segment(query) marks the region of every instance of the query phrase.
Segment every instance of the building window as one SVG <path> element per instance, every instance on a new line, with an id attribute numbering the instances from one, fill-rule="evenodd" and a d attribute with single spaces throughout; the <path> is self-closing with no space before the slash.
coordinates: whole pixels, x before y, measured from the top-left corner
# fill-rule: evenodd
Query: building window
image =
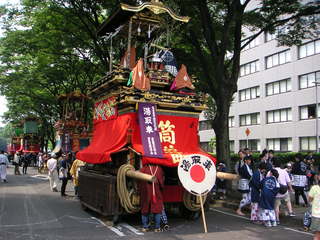
<path id="1" fill-rule="evenodd" d="M 277 35 L 275 31 L 275 33 L 265 32 L 265 42 L 266 42 L 276 39 Z"/>
<path id="2" fill-rule="evenodd" d="M 271 123 L 284 122 L 292 121 L 292 113 L 291 108 L 285 108 L 287 109 L 282 109 L 270 111 L 267 111 L 267 123 Z"/>
<path id="3" fill-rule="evenodd" d="M 288 50 L 278 53 L 271 55 L 267 57 L 266 58 L 266 67 L 267 69 L 272 67 L 284 64 L 291 61 L 291 57 L 290 50 L 289 48 Z"/>
<path id="4" fill-rule="evenodd" d="M 230 152 L 234 153 L 235 151 L 235 141 L 234 140 L 230 140 L 229 142 Z"/>
<path id="5" fill-rule="evenodd" d="M 255 61 L 241 65 L 240 68 L 240 76 L 243 76 L 248 75 L 255 72 L 259 71 L 259 60 L 257 60 Z"/>
<path id="6" fill-rule="evenodd" d="M 292 151 L 292 138 L 276 138 L 272 139 L 267 139 L 267 149 L 271 149 L 275 151 L 281 151 L 285 152 L 288 151 Z"/>
<path id="7" fill-rule="evenodd" d="M 235 123 L 234 116 L 230 117 L 229 117 L 228 121 L 229 119 L 228 124 L 229 128 L 234 127 L 235 127 Z"/>
<path id="8" fill-rule="evenodd" d="M 316 137 L 300 137 L 300 151 L 316 151 Z"/>
<path id="9" fill-rule="evenodd" d="M 291 79 L 284 79 L 286 80 L 282 80 L 266 84 L 266 96 L 270 96 L 272 95 L 279 94 L 291 91 Z"/>
<path id="10" fill-rule="evenodd" d="M 240 140 L 239 143 L 241 149 L 246 148 L 246 147 L 250 149 L 252 151 L 259 151 L 261 150 L 260 141 L 259 139 L 251 139 L 247 140 Z"/>
<path id="11" fill-rule="evenodd" d="M 246 46 L 243 50 L 244 50 L 244 51 L 255 47 L 259 45 L 260 41 L 259 43 L 259 38 L 257 37 L 254 39 L 247 45 Z M 242 41 L 242 47 L 250 38 L 250 37 Z"/>
<path id="12" fill-rule="evenodd" d="M 320 71 L 316 72 L 314 72 L 312 73 L 306 74 L 299 76 L 299 88 L 302 89 L 313 87 L 315 86 L 315 82 L 320 82 Z"/>
<path id="13" fill-rule="evenodd" d="M 320 53 L 320 39 L 313 41 L 304 44 L 300 46 L 299 47 L 299 58 L 303 58 L 309 56 Z"/>
<path id="14" fill-rule="evenodd" d="M 239 98 L 240 96 L 239 100 L 240 102 L 252 99 L 259 98 L 260 96 L 260 87 L 258 86 L 254 87 L 245 89 L 239 91 Z"/>
<path id="15" fill-rule="evenodd" d="M 212 129 L 211 124 L 209 120 L 204 120 L 206 121 L 200 121 L 199 124 L 199 131 L 209 130 Z"/>
<path id="16" fill-rule="evenodd" d="M 243 126 L 256 125 L 260 124 L 260 113 L 254 113 L 250 114 L 247 114 L 238 116 L 240 117 L 240 126 Z"/>
<path id="17" fill-rule="evenodd" d="M 314 103 L 313 105 L 301 106 L 300 109 L 300 120 L 313 119 L 316 117 L 316 106 Z"/>
<path id="18" fill-rule="evenodd" d="M 201 142 L 200 145 L 201 149 L 207 152 L 212 152 L 212 147 L 211 147 L 209 142 Z"/>

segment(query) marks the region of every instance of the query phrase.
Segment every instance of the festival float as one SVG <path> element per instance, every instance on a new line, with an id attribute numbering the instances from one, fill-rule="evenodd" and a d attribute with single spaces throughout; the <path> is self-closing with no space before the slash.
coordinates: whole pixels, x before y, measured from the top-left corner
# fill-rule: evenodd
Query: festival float
<path id="1" fill-rule="evenodd" d="M 21 136 L 21 141 L 20 148 L 16 151 L 20 151 L 26 153 L 38 153 L 40 150 L 40 139 L 38 133 L 38 122 L 39 120 L 35 117 L 27 117 L 22 121 L 23 127 L 23 132 Z"/>
<path id="2" fill-rule="evenodd" d="M 23 136 L 23 130 L 21 126 L 19 126 L 15 125 L 14 127 L 13 125 L 13 133 L 9 143 L 7 146 L 7 151 L 9 155 L 13 157 L 14 154 L 21 148 Z"/>
<path id="3" fill-rule="evenodd" d="M 110 45 L 110 71 L 100 80 L 93 85 L 89 92 L 90 97 L 94 99 L 93 138 L 89 146 L 77 154 L 77 158 L 85 162 L 85 166 L 79 173 L 79 197 L 83 208 L 89 208 L 106 216 L 113 216 L 115 221 L 119 215 L 139 212 L 140 206 L 137 185 L 137 181 L 154 181 L 153 176 L 139 172 L 142 166 L 149 164 L 161 165 L 165 174 L 165 186 L 163 193 L 166 209 L 173 206 L 193 217 L 200 209 L 200 197 L 190 194 L 182 185 L 178 176 L 178 165 L 182 162 L 182 167 L 185 172 L 189 171 L 191 165 L 183 157 L 190 154 L 204 156 L 205 160 L 201 162 L 197 157 L 192 160 L 203 168 L 208 170 L 215 169 L 216 159 L 202 150 L 199 146 L 198 126 L 200 113 L 206 109 L 205 96 L 194 91 L 193 83 L 197 80 L 190 76 L 185 65 L 178 66 L 170 47 L 169 34 L 172 26 L 178 27 L 189 21 L 189 17 L 179 16 L 161 2 L 156 0 L 137 6 L 123 4 L 105 21 L 97 31 L 97 35 L 109 41 Z M 117 49 L 125 47 L 125 51 L 116 60 L 113 49 Z"/>
<path id="4" fill-rule="evenodd" d="M 83 94 L 79 91 L 75 91 L 67 94 L 62 94 L 58 97 L 58 101 L 61 103 L 62 109 L 62 115 L 59 120 L 55 123 L 54 127 L 56 131 L 56 143 L 53 152 L 57 153 L 57 152 L 61 151 L 65 153 L 70 152 L 76 152 L 88 146 L 90 141 L 91 135 L 89 131 L 89 126 L 87 114 L 86 110 L 89 100 L 87 96 Z"/>

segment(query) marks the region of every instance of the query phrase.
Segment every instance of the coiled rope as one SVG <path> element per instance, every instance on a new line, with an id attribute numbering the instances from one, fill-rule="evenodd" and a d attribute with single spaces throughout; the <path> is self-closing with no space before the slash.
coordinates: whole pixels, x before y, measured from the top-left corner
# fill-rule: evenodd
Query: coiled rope
<path id="1" fill-rule="evenodd" d="M 140 211 L 140 205 L 137 205 L 133 204 L 133 199 L 132 201 L 133 196 L 135 193 L 134 189 L 133 189 L 129 191 L 127 186 L 126 177 L 126 172 L 130 170 L 135 170 L 133 166 L 129 164 L 124 164 L 118 169 L 117 180 L 117 190 L 121 205 L 125 210 L 126 212 L 131 213 L 136 213 Z"/>
<path id="2" fill-rule="evenodd" d="M 133 188 L 129 191 L 127 186 L 126 173 L 127 171 L 131 170 L 135 171 L 134 167 L 132 165 L 128 164 L 124 164 L 118 169 L 117 180 L 117 191 L 120 201 L 121 205 L 125 210 L 126 212 L 131 213 L 136 213 L 140 211 L 140 204 L 134 204 L 133 201 L 134 194 L 136 194 Z M 191 211 L 199 211 L 201 207 L 200 204 L 199 196 L 191 195 L 188 191 L 184 191 L 183 198 L 183 202 L 186 208 Z M 202 196 L 203 202 L 205 202 L 207 195 L 203 195 L 205 196 Z"/>

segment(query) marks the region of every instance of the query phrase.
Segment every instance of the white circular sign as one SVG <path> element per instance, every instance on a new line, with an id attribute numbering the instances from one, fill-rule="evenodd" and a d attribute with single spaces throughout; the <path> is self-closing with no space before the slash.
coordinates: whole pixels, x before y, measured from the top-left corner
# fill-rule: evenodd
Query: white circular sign
<path id="1" fill-rule="evenodd" d="M 214 162 L 208 157 L 204 155 L 198 154 L 193 154 L 189 155 L 185 155 L 179 164 L 178 169 L 178 175 L 181 182 L 184 188 L 189 192 L 195 195 L 205 194 L 209 192 L 215 184 L 216 178 L 216 168 Z"/>

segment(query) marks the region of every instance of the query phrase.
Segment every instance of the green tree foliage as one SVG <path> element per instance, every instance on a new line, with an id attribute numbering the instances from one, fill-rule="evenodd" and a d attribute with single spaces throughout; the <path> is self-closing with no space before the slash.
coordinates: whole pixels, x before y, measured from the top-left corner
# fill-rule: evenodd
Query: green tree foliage
<path id="1" fill-rule="evenodd" d="M 57 100 L 58 95 L 78 90 L 85 94 L 93 81 L 104 75 L 108 61 L 108 51 L 103 39 L 97 39 L 95 33 L 104 15 L 113 8 L 116 1 L 68 1 L 50 0 L 46 1 L 24 0 L 19 8 L 1 7 L 2 24 L 5 31 L 4 36 L 0 41 L 0 70 L 1 74 L 0 81 L 0 92 L 7 97 L 9 110 L 5 115 L 6 120 L 16 123 L 30 115 L 37 116 L 41 121 L 42 142 L 49 141 L 54 142 L 53 123 L 62 116 L 62 107 Z M 92 112 L 88 109 L 88 114 Z"/>
<path id="2" fill-rule="evenodd" d="M 210 110 L 207 115 L 212 121 L 212 125 L 216 135 L 217 156 L 219 160 L 230 164 L 229 133 L 228 123 L 229 111 L 233 96 L 237 91 L 237 83 L 239 75 L 240 65 L 240 53 L 253 40 L 265 32 L 277 33 L 279 44 L 286 44 L 288 45 L 297 44 L 303 39 L 314 37 L 315 29 L 319 30 L 319 12 L 320 10 L 319 1 L 311 1 L 303 6 L 299 0 L 265 0 L 261 1 L 249 0 L 214 0 L 200 0 L 196 1 L 188 0 L 183 0 L 171 1 L 164 1 L 169 4 L 183 15 L 192 16 L 191 22 L 177 31 L 173 43 L 177 46 L 183 45 L 183 49 L 188 53 L 189 57 L 183 59 L 189 61 L 189 69 L 198 76 L 199 80 L 198 85 L 199 90 L 208 94 L 212 97 L 209 102 Z"/>
<path id="3" fill-rule="evenodd" d="M 16 9 L 12 8 L 0 7 L 0 15 L 3 20 L 4 35 L 0 42 L 0 92 L 8 97 L 9 110 L 6 115 L 7 121 L 17 121 L 30 114 L 37 116 L 41 119 L 44 129 L 44 138 L 53 140 L 53 132 L 52 125 L 61 115 L 61 107 L 57 101 L 57 95 L 78 89 L 86 94 L 91 83 L 97 80 L 106 73 L 109 63 L 109 42 L 102 38 L 97 38 L 95 33 L 100 24 L 108 17 L 120 1 L 116 0 L 103 1 L 71 0 L 22 0 L 22 6 Z M 314 14 L 319 12 L 319 1 L 312 2 L 307 5 L 301 5 L 298 0 L 262 0 L 258 7 L 249 8 L 256 0 L 164 0 L 163 2 L 182 15 L 189 15 L 192 19 L 189 24 L 181 25 L 175 24 L 171 26 L 170 46 L 173 46 L 179 63 L 187 63 L 190 72 L 196 74 L 199 80 L 197 84 L 199 90 L 206 93 L 212 97 L 211 106 L 212 111 L 210 115 L 216 136 L 217 156 L 220 160 L 229 163 L 229 145 L 228 118 L 230 105 L 233 95 L 237 90 L 237 80 L 239 75 L 241 50 L 258 36 L 266 31 L 277 32 L 281 44 L 296 44 L 304 37 L 310 37 L 312 33 L 311 29 L 318 26 Z M 252 30 L 254 34 L 244 36 L 243 29 Z M 133 4 L 145 2 L 130 0 L 121 2 Z"/>

